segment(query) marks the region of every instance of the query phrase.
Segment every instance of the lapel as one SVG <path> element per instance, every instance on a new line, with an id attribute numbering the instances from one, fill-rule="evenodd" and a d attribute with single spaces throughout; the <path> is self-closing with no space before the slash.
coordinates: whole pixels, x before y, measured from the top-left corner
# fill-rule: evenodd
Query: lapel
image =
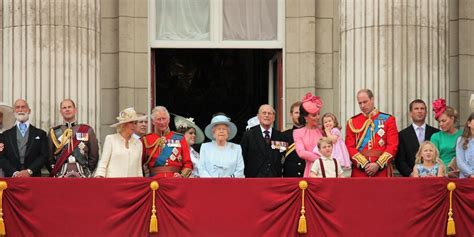
<path id="1" fill-rule="evenodd" d="M 27 146 L 25 154 L 25 161 L 29 155 L 29 153 L 31 149 L 32 140 L 34 139 L 34 130 L 35 128 L 30 124 L 29 128 L 28 129 L 28 140 L 26 146 Z"/>
<path id="2" fill-rule="evenodd" d="M 263 155 L 266 156 L 268 152 L 268 144 L 266 143 L 262 133 L 261 130 L 260 126 L 256 126 L 254 130 L 254 136 L 256 140 L 257 144 L 258 145 L 260 149 L 258 150 L 262 151 Z M 273 137 L 273 134 L 272 135 Z"/>
<path id="3" fill-rule="evenodd" d="M 15 157 L 18 162 L 20 161 L 19 151 L 17 141 L 16 135 L 17 129 L 18 129 L 16 125 L 11 128 L 11 129 L 7 131 L 8 133 L 9 134 L 5 136 L 5 139 L 9 141 L 12 144 L 10 144 L 13 149 L 13 152 Z"/>

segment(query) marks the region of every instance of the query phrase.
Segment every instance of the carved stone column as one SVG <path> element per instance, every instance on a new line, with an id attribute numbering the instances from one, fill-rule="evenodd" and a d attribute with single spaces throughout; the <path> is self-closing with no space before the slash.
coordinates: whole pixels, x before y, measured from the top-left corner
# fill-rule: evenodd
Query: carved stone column
<path id="1" fill-rule="evenodd" d="M 356 97 L 357 91 L 362 88 L 368 88 L 374 91 L 376 99 L 376 106 L 382 111 L 396 115 L 399 128 L 406 126 L 410 121 L 408 114 L 410 101 L 418 97 L 426 101 L 429 111 L 428 122 L 432 124 L 434 120 L 431 111 L 431 102 L 438 97 L 446 98 L 449 94 L 448 11 L 447 0 L 341 0 L 340 7 L 341 16 L 340 21 L 340 43 L 341 41 L 339 72 L 340 76 L 341 116 L 346 119 L 359 112 Z"/>
<path id="2" fill-rule="evenodd" d="M 79 0 L 75 1 L 57 0 L 8 0 L 0 2 L 0 74 L 0 100 L 10 104 L 20 97 L 28 101 L 32 110 L 31 122 L 36 126 L 47 129 L 62 120 L 59 111 L 59 102 L 65 98 L 70 98 L 75 101 L 78 109 L 78 121 L 82 123 L 88 123 L 96 129 L 100 121 L 100 99 L 99 95 L 100 85 L 100 0 Z"/>

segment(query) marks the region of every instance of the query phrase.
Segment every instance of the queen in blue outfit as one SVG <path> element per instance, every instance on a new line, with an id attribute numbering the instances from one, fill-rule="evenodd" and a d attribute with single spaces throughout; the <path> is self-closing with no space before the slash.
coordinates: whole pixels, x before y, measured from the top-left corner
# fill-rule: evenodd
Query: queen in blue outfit
<path id="1" fill-rule="evenodd" d="M 234 138 L 237 132 L 237 126 L 229 120 L 231 119 L 222 114 L 217 114 L 212 119 L 210 124 L 205 129 L 205 135 L 213 141 L 202 144 L 200 152 L 200 159 L 198 163 L 200 177 L 244 177 L 244 165 L 241 146 L 239 145 L 228 141 Z"/>

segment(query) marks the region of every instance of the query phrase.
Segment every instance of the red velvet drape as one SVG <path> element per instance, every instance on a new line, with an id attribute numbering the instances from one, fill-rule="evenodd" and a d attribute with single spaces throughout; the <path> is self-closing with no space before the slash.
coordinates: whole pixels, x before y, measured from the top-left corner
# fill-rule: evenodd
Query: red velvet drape
<path id="1" fill-rule="evenodd" d="M 440 178 L 352 178 L 348 179 L 306 179 L 309 185 L 305 195 L 305 202 L 308 233 L 302 236 L 445 236 L 449 198 L 446 186 L 449 181 L 454 181 L 457 187 L 453 196 L 453 205 L 457 236 L 474 236 L 474 179 L 452 180 Z M 4 191 L 3 210 L 7 236 L 148 236 L 152 198 L 149 186 L 151 179 L 141 178 L 113 179 L 88 179 L 19 178 L 6 180 L 9 188 Z M 189 179 L 165 178 L 160 180 L 156 199 L 159 233 L 150 236 L 301 236 L 297 232 L 301 203 L 301 192 L 298 186 L 299 179 Z"/>

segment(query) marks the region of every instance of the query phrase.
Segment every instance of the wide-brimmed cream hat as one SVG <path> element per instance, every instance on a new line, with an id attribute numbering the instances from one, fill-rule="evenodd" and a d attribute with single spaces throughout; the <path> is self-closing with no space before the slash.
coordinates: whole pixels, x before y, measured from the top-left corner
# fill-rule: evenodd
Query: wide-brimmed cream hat
<path id="1" fill-rule="evenodd" d="M 198 144 L 202 143 L 204 140 L 205 139 L 203 131 L 194 123 L 194 119 L 192 118 L 185 118 L 181 116 L 177 115 L 175 115 L 174 121 L 176 129 L 183 128 L 194 128 L 196 132 L 196 138 L 195 143 Z"/>
<path id="2" fill-rule="evenodd" d="M 141 116 L 139 117 L 134 109 L 134 108 L 130 107 L 132 108 L 127 108 L 121 111 L 118 118 L 117 116 L 116 118 L 118 122 L 110 126 L 112 127 L 116 127 L 121 124 L 124 124 L 130 122 L 142 120 L 146 119 L 146 116 Z"/>
<path id="3" fill-rule="evenodd" d="M 3 113 L 3 130 L 6 130 L 12 128 L 15 123 L 15 119 L 14 112 L 13 108 L 5 103 L 1 102 L 0 103 L 0 112 Z"/>
<path id="4" fill-rule="evenodd" d="M 229 134 L 229 136 L 227 140 L 232 140 L 230 139 L 234 138 L 237 133 L 237 128 L 235 124 L 230 121 L 232 120 L 228 117 L 224 115 L 218 115 L 213 117 L 210 124 L 206 126 L 205 130 L 205 134 L 209 139 L 214 140 L 216 139 L 213 137 L 212 128 L 217 125 L 222 124 L 224 124 L 228 126 L 230 131 Z"/>

